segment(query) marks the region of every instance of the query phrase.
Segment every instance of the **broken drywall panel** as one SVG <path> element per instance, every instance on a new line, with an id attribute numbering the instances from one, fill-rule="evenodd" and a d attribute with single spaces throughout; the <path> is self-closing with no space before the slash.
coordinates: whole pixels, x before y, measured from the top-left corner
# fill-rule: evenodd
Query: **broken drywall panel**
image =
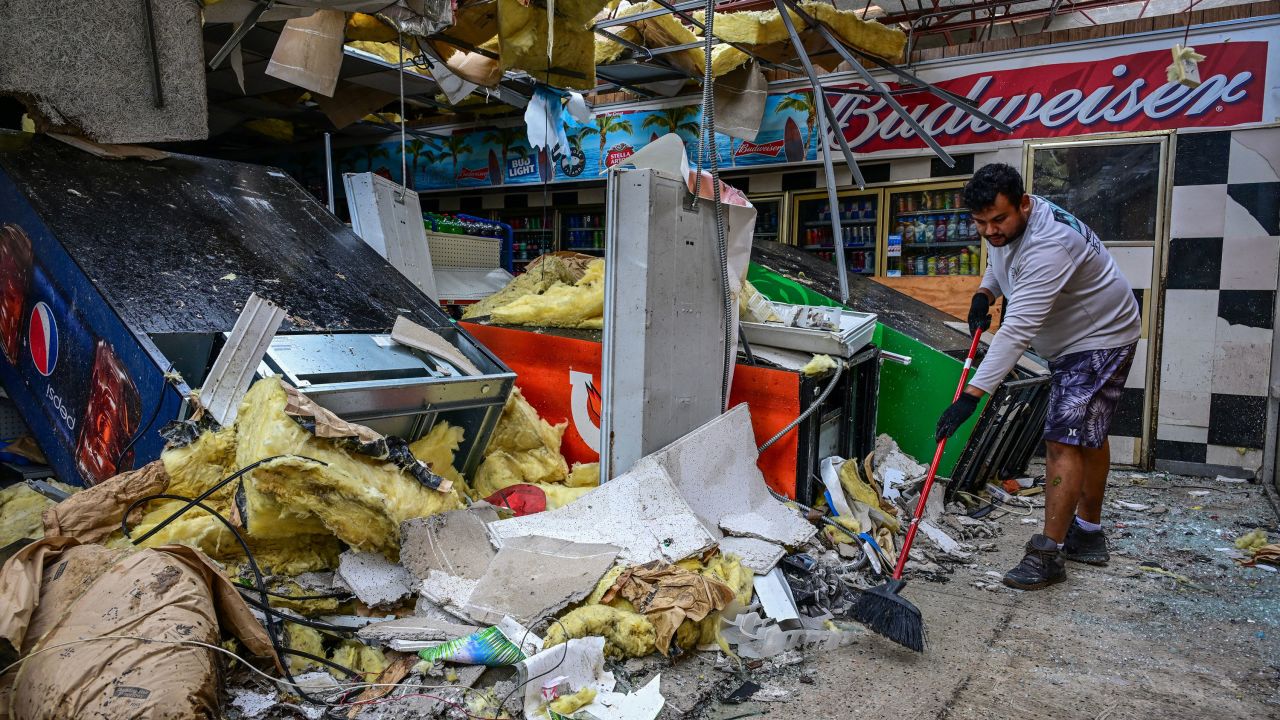
<path id="1" fill-rule="evenodd" d="M 497 520 L 496 511 L 485 502 L 468 508 L 427 517 L 407 520 L 400 526 L 400 561 L 415 579 L 425 580 L 432 569 L 455 576 L 476 580 L 482 576 L 496 554 L 485 523 Z"/>
<path id="2" fill-rule="evenodd" d="M 41 129 L 82 134 L 100 143 L 126 144 L 207 139 L 208 116 L 200 3 L 127 0 L 6 0 L 0 14 L 0 92 L 33 99 L 29 111 L 43 122 Z"/>
<path id="3" fill-rule="evenodd" d="M 400 565 L 389 561 L 381 554 L 349 550 L 340 555 L 337 575 L 350 588 L 361 602 L 372 607 L 395 603 L 412 593 L 414 581 L 408 572 Z"/>
<path id="4" fill-rule="evenodd" d="M 420 600 L 424 598 L 438 609 L 467 622 L 471 622 L 464 609 L 476 587 L 478 580 L 461 577 L 437 570 L 430 570 L 419 586 Z"/>
<path id="5" fill-rule="evenodd" d="M 507 540 L 473 590 L 464 608 L 466 615 L 478 624 L 496 624 L 508 617 L 526 625 L 531 625 L 549 615 L 585 598 L 613 565 L 619 551 L 618 546 L 603 544 L 587 544 L 545 537 L 527 536 Z"/>
<path id="6" fill-rule="evenodd" d="M 592 544 L 611 544 L 620 548 L 618 559 L 637 564 L 658 560 L 673 562 L 698 554 L 715 545 L 718 537 L 709 531 L 680 496 L 670 478 L 661 467 L 651 465 L 637 468 L 603 485 L 564 507 L 554 510 L 496 522 L 488 526 L 499 545 L 503 545 L 514 537 L 541 536 Z"/>
<path id="7" fill-rule="evenodd" d="M 373 623 L 362 628 L 356 632 L 359 639 L 369 644 L 388 645 L 398 640 L 442 642 L 468 636 L 481 628 L 475 626 L 458 624 L 426 617 L 413 616 Z"/>
<path id="8" fill-rule="evenodd" d="M 615 692 L 598 692 L 594 701 L 580 710 L 578 714 L 594 720 L 654 720 L 665 706 L 665 700 L 660 691 L 661 674 L 659 673 L 643 687 L 634 693 L 627 694 Z"/>
<path id="9" fill-rule="evenodd" d="M 637 463 L 637 469 L 651 464 L 663 468 L 673 481 L 680 495 L 709 528 L 744 537 L 753 537 L 789 546 L 801 545 L 816 534 L 816 529 L 799 514 L 774 498 L 767 487 L 762 473 L 757 466 L 758 454 L 747 404 L 741 404 Z"/>
<path id="10" fill-rule="evenodd" d="M 786 553 L 782 546 L 755 538 L 743 537 L 726 537 L 719 542 L 720 549 L 724 554 L 738 557 L 742 565 L 758 575 L 765 574 L 774 568 Z"/>
<path id="11" fill-rule="evenodd" d="M 402 316 L 396 319 L 391 335 L 393 340 L 399 343 L 428 353 L 441 358 L 453 364 L 460 372 L 470 375 L 479 375 L 484 374 L 465 355 L 447 340 L 438 334 Z"/>
<path id="12" fill-rule="evenodd" d="M 336 10 L 322 9 L 307 17 L 291 19 L 287 21 L 277 41 L 265 74 L 325 96 L 333 96 L 343 59 L 343 48 L 346 13 Z"/>

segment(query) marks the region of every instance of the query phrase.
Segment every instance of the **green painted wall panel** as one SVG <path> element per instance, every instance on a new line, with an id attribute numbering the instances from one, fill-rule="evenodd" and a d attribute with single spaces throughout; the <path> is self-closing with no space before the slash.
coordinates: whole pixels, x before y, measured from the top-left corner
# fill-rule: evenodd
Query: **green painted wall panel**
<path id="1" fill-rule="evenodd" d="M 886 433 L 898 443 L 902 450 L 927 466 L 935 452 L 934 432 L 938 418 L 951 402 L 964 363 L 878 322 L 872 341 L 880 349 L 912 357 L 912 364 L 908 366 L 886 361 L 881 364 L 876 433 Z M 748 280 L 766 297 L 773 301 L 824 306 L 842 306 L 838 302 L 753 262 L 749 267 Z M 985 401 L 971 419 L 950 440 L 939 472 L 944 477 L 951 473 L 969 437 Z"/>

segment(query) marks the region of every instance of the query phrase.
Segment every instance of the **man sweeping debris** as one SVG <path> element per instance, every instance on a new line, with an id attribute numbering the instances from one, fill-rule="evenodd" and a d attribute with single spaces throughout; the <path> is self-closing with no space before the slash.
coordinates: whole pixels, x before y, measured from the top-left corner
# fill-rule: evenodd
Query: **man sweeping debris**
<path id="1" fill-rule="evenodd" d="M 990 326 L 990 304 L 1001 296 L 1007 299 L 1002 324 L 968 388 L 940 417 L 936 432 L 938 440 L 949 436 L 973 413 L 982 397 L 995 390 L 1029 347 L 1049 361 L 1052 383 L 1044 436 L 1047 451 L 1045 528 L 1029 540 L 1023 560 L 1004 575 L 1004 584 L 1018 589 L 1039 589 L 1066 579 L 1064 559 L 1102 565 L 1110 559 L 1100 516 L 1110 459 L 1107 439 L 1111 421 L 1132 363 L 1142 324 L 1132 289 L 1095 233 L 1077 218 L 1044 198 L 1025 193 L 1022 176 L 1009 165 L 993 164 L 982 167 L 964 188 L 964 200 L 988 245 L 988 265 L 978 293 L 973 296 L 968 319 L 970 331 Z"/>

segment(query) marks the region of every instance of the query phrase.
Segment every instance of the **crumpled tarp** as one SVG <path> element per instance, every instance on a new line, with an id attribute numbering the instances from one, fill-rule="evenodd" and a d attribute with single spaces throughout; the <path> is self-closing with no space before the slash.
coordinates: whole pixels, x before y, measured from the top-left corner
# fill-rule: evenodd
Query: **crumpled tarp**
<path id="1" fill-rule="evenodd" d="M 680 625 L 687 619 L 696 623 L 725 608 L 735 597 L 734 589 L 720 581 L 661 561 L 657 561 L 626 569 L 602 599 L 605 604 L 619 596 L 626 598 L 637 610 L 645 615 L 656 628 L 656 648 L 665 655 L 669 654 L 671 641 Z"/>
<path id="2" fill-rule="evenodd" d="M 209 649 L 193 645 L 149 643 L 134 639 L 106 638 L 117 635 L 219 644 L 223 630 L 237 637 L 254 656 L 274 657 L 268 637 L 230 581 L 215 564 L 193 549 L 176 546 L 128 553 L 66 537 L 50 537 L 31 544 L 10 559 L 0 571 L 0 635 L 28 658 L 13 676 L 9 709 L 14 717 L 217 717 L 219 664 Z M 38 651 L 67 644 L 53 653 Z"/>

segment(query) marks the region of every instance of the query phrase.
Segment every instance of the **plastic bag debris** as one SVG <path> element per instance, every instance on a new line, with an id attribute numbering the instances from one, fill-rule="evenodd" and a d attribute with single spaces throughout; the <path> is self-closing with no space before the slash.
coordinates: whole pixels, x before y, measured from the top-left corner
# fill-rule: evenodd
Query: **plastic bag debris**
<path id="1" fill-rule="evenodd" d="M 764 618 L 756 611 L 741 614 L 731 621 L 722 632 L 724 639 L 731 645 L 736 646 L 738 654 L 743 658 L 752 659 L 769 658 L 797 648 L 811 648 L 821 650 L 832 650 L 852 643 L 858 638 L 857 634 L 836 629 L 829 625 L 830 616 L 814 618 L 802 617 L 788 622 L 794 629 L 785 629 L 775 620 Z"/>

